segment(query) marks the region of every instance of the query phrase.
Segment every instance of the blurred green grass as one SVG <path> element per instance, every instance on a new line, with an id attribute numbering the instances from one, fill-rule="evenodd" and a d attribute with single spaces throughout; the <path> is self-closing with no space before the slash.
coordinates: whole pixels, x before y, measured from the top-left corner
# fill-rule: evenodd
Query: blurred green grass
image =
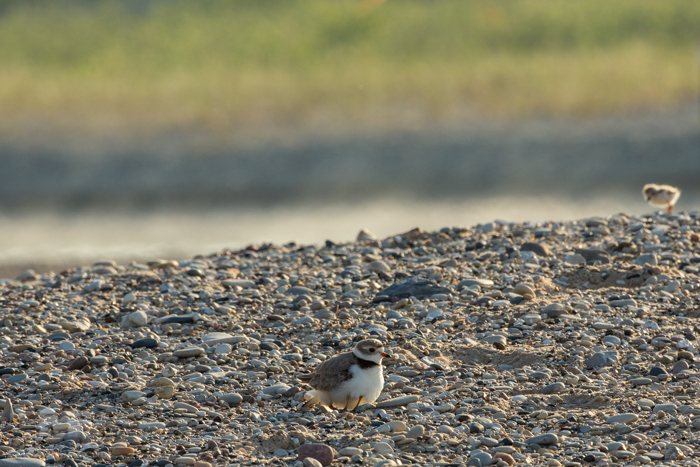
<path id="1" fill-rule="evenodd" d="M 410 110 L 433 119 L 448 118 L 465 111 L 496 117 L 519 117 L 537 114 L 591 114 L 674 105 L 698 97 L 698 45 L 700 41 L 700 3 L 696 0 L 597 0 L 575 1 L 535 0 L 392 0 L 178 1 L 50 1 L 0 0 L 0 119 L 27 117 L 95 124 L 160 128 L 192 126 L 222 129 L 243 125 L 312 123 L 329 115 L 361 122 Z"/>

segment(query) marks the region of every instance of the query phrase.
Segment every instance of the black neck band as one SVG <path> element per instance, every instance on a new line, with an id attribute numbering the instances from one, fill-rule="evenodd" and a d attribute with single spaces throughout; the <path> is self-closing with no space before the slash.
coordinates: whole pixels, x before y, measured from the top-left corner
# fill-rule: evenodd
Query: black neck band
<path id="1" fill-rule="evenodd" d="M 379 365 L 379 364 L 375 362 L 370 360 L 366 360 L 355 356 L 355 357 L 357 364 L 361 369 L 365 369 L 375 367 Z"/>

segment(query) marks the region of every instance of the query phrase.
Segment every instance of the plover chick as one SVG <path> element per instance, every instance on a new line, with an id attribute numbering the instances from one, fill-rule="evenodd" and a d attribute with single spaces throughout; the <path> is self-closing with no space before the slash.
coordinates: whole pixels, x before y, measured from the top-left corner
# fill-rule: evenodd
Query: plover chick
<path id="1" fill-rule="evenodd" d="M 667 185 L 646 184 L 644 187 L 642 192 L 646 200 L 650 205 L 657 206 L 666 206 L 669 214 L 673 212 L 673 207 L 680 197 L 681 191 L 680 189 Z"/>
<path id="2" fill-rule="evenodd" d="M 301 380 L 309 384 L 313 389 L 305 393 L 308 398 L 304 406 L 309 407 L 319 403 L 331 408 L 353 411 L 360 405 L 374 402 L 379 396 L 383 388 L 384 382 L 382 366 L 382 358 L 388 356 L 384 352 L 383 344 L 375 338 L 359 342 L 351 352 L 342 353 L 323 362 L 312 373 L 300 376 Z"/>

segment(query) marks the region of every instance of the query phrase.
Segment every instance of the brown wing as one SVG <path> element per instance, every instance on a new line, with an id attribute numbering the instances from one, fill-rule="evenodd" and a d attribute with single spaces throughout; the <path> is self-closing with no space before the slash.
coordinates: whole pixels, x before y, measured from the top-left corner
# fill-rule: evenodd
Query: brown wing
<path id="1" fill-rule="evenodd" d="M 304 375 L 302 381 L 306 382 L 313 388 L 321 391 L 325 391 L 329 392 L 336 388 L 339 384 L 350 379 L 352 376 L 349 371 L 351 367 L 355 362 L 355 358 L 351 351 L 336 356 L 325 361 L 315 369 L 313 373 L 309 375 Z"/>

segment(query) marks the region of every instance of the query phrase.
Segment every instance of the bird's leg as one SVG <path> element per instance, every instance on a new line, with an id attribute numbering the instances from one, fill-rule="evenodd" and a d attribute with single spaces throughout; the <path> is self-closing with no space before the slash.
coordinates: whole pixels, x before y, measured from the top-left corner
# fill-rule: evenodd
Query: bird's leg
<path id="1" fill-rule="evenodd" d="M 674 205 L 670 204 L 669 203 L 667 213 L 670 214 L 672 213 Z"/>
<path id="2" fill-rule="evenodd" d="M 354 411 L 357 408 L 359 401 L 360 398 L 356 397 L 349 397 L 347 401 L 346 408 L 346 410 L 350 411 Z"/>
<path id="3" fill-rule="evenodd" d="M 320 397 L 318 396 L 314 396 L 308 400 L 304 403 L 302 407 L 306 409 L 310 408 L 316 405 L 320 402 Z"/>

